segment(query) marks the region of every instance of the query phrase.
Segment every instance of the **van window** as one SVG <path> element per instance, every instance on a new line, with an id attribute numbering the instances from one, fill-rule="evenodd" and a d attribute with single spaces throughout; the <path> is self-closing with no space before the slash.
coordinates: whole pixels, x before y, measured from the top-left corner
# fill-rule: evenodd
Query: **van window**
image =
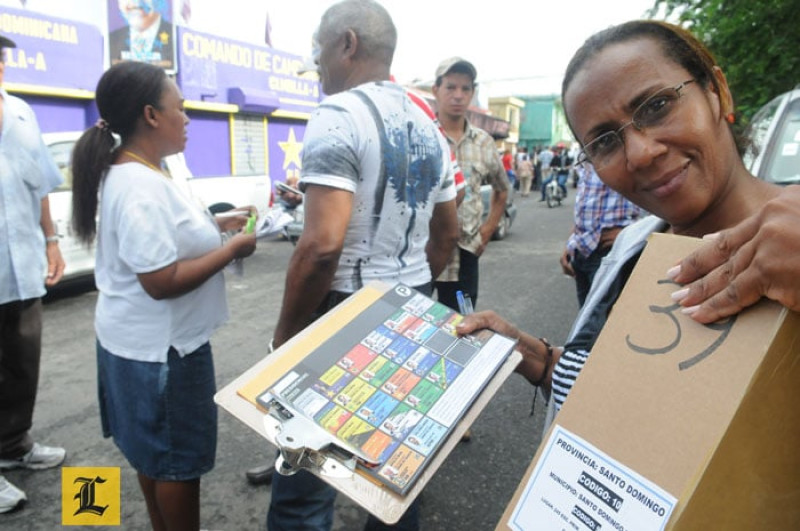
<path id="1" fill-rule="evenodd" d="M 764 175 L 765 180 L 783 185 L 796 184 L 800 183 L 800 98 L 791 102 L 782 117 L 775 134 L 775 143 L 769 160 L 765 160 L 766 168 Z"/>
<path id="2" fill-rule="evenodd" d="M 71 161 L 72 151 L 75 145 L 75 141 L 65 141 L 49 144 L 48 148 L 52 157 L 56 163 L 64 178 L 64 183 L 57 189 L 60 191 L 71 190 L 72 186 Z"/>

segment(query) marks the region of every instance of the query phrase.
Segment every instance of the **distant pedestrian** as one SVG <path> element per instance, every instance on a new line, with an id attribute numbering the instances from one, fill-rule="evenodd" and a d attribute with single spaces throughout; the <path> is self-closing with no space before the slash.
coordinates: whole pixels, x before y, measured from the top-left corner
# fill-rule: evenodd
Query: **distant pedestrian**
<path id="1" fill-rule="evenodd" d="M 509 181 L 512 187 L 517 188 L 517 179 L 516 174 L 514 170 L 514 159 L 510 149 L 506 149 L 504 152 L 501 160 Z"/>
<path id="2" fill-rule="evenodd" d="M 540 185 L 541 195 L 540 202 L 545 201 L 545 195 L 546 185 L 549 183 L 553 173 L 551 169 L 551 164 L 555 155 L 553 150 L 546 146 L 538 155 L 538 158 L 541 165 L 541 181 Z"/>
<path id="3" fill-rule="evenodd" d="M 541 160 L 539 156 L 541 152 L 541 148 L 537 148 L 532 155 L 532 159 L 534 171 L 534 176 L 533 180 L 532 189 L 537 191 L 541 188 L 542 182 L 542 164 Z"/>
<path id="4" fill-rule="evenodd" d="M 517 169 L 521 193 L 522 197 L 528 197 L 531 187 L 534 171 L 532 161 L 528 158 L 527 154 L 523 154 L 523 158 L 518 162 Z"/>

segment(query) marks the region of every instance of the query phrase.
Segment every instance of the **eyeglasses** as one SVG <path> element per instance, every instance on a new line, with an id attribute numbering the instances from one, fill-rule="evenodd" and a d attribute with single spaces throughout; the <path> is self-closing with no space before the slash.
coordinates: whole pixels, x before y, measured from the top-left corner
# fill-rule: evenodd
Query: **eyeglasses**
<path id="1" fill-rule="evenodd" d="M 595 169 L 600 169 L 614 163 L 624 151 L 624 130 L 631 125 L 639 131 L 661 127 L 669 123 L 680 99 L 685 86 L 696 80 L 690 79 L 674 87 L 667 87 L 656 92 L 639 105 L 633 113 L 631 121 L 626 123 L 616 130 L 603 133 L 584 144 L 583 149 L 577 159 L 578 164 L 590 162 L 594 165 Z"/>

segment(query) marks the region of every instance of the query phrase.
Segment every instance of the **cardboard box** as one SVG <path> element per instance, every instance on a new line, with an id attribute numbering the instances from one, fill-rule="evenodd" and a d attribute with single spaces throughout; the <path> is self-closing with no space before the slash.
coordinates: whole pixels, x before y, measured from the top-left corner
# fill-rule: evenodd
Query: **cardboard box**
<path id="1" fill-rule="evenodd" d="M 724 322 L 705 327 L 684 316 L 669 297 L 679 287 L 667 280 L 664 272 L 701 243 L 697 240 L 660 234 L 652 235 L 570 395 L 543 442 L 497 529 L 651 530 L 800 530 L 800 315 L 767 300 Z"/>

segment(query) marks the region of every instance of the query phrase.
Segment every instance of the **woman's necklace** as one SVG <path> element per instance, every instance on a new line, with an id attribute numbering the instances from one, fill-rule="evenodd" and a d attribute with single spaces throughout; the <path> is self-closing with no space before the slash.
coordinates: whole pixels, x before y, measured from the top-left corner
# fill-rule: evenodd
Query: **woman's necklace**
<path id="1" fill-rule="evenodd" d="M 166 176 L 165 172 L 161 168 L 154 165 L 140 156 L 133 152 L 129 150 L 123 150 L 122 153 L 128 156 L 145 165 L 151 169 L 162 174 Z"/>

